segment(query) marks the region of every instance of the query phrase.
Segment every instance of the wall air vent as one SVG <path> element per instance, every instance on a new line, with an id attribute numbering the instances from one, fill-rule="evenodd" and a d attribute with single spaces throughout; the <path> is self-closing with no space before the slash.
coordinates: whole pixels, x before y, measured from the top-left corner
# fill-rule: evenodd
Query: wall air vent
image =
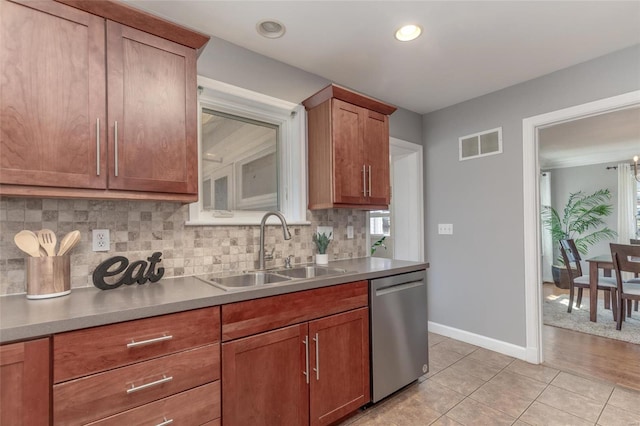
<path id="1" fill-rule="evenodd" d="M 459 138 L 459 161 L 502 153 L 502 127 L 481 132 Z"/>

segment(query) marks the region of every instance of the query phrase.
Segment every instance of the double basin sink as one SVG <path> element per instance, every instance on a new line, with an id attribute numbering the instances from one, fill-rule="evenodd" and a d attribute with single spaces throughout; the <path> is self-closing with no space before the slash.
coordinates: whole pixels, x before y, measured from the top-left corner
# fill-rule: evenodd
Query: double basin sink
<path id="1" fill-rule="evenodd" d="M 283 269 L 260 271 L 253 271 L 227 275 L 218 275 L 198 276 L 198 278 L 207 283 L 227 291 L 254 288 L 259 286 L 285 284 L 292 281 L 332 275 L 339 275 L 348 272 L 344 269 L 311 265 L 309 266 L 299 266 L 288 269 Z"/>

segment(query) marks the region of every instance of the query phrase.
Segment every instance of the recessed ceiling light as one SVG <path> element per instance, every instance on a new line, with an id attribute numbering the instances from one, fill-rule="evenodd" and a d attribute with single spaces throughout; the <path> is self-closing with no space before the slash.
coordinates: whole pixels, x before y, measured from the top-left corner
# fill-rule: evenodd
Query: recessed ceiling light
<path id="1" fill-rule="evenodd" d="M 420 36 L 422 30 L 420 26 L 411 24 L 410 25 L 406 25 L 397 30 L 395 34 L 395 38 L 400 41 L 410 41 L 415 39 Z"/>
<path id="2" fill-rule="evenodd" d="M 280 38 L 285 34 L 286 30 L 284 24 L 274 20 L 262 20 L 256 25 L 256 29 L 259 34 L 267 38 Z"/>

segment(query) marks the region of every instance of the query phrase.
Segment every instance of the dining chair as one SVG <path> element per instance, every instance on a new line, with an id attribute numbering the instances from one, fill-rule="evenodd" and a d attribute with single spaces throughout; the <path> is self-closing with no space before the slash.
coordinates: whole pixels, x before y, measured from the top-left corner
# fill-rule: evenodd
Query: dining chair
<path id="1" fill-rule="evenodd" d="M 640 300 L 640 282 L 637 278 L 625 281 L 622 278 L 622 272 L 640 273 L 640 245 L 628 245 L 611 243 L 610 245 L 612 260 L 617 282 L 617 302 L 618 308 L 616 329 L 621 331 L 622 322 L 625 316 L 625 307 L 630 317 L 631 309 L 631 302 Z"/>
<path id="2" fill-rule="evenodd" d="M 572 310 L 575 290 L 575 288 L 579 289 L 576 302 L 576 307 L 580 308 L 582 299 L 583 289 L 590 289 L 590 280 L 588 275 L 582 275 L 581 258 L 573 239 L 565 239 L 559 241 L 561 254 L 568 273 L 570 285 L 570 298 L 567 312 L 571 314 Z M 600 277 L 599 275 L 597 289 L 604 290 L 604 298 L 610 298 L 614 321 L 617 319 L 617 306 L 616 302 L 617 282 L 615 278 L 609 277 Z"/>

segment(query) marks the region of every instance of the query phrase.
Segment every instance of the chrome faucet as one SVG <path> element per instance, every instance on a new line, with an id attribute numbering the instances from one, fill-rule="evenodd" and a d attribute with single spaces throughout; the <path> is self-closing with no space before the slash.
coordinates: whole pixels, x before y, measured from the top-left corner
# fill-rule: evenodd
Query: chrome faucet
<path id="1" fill-rule="evenodd" d="M 259 260 L 259 270 L 265 270 L 265 244 L 264 240 L 265 228 L 266 221 L 269 216 L 277 216 L 281 222 L 283 230 L 284 239 L 287 240 L 291 239 L 291 234 L 289 230 L 285 219 L 281 212 L 274 211 L 270 211 L 265 213 L 261 221 L 260 228 L 260 237 Z"/>

